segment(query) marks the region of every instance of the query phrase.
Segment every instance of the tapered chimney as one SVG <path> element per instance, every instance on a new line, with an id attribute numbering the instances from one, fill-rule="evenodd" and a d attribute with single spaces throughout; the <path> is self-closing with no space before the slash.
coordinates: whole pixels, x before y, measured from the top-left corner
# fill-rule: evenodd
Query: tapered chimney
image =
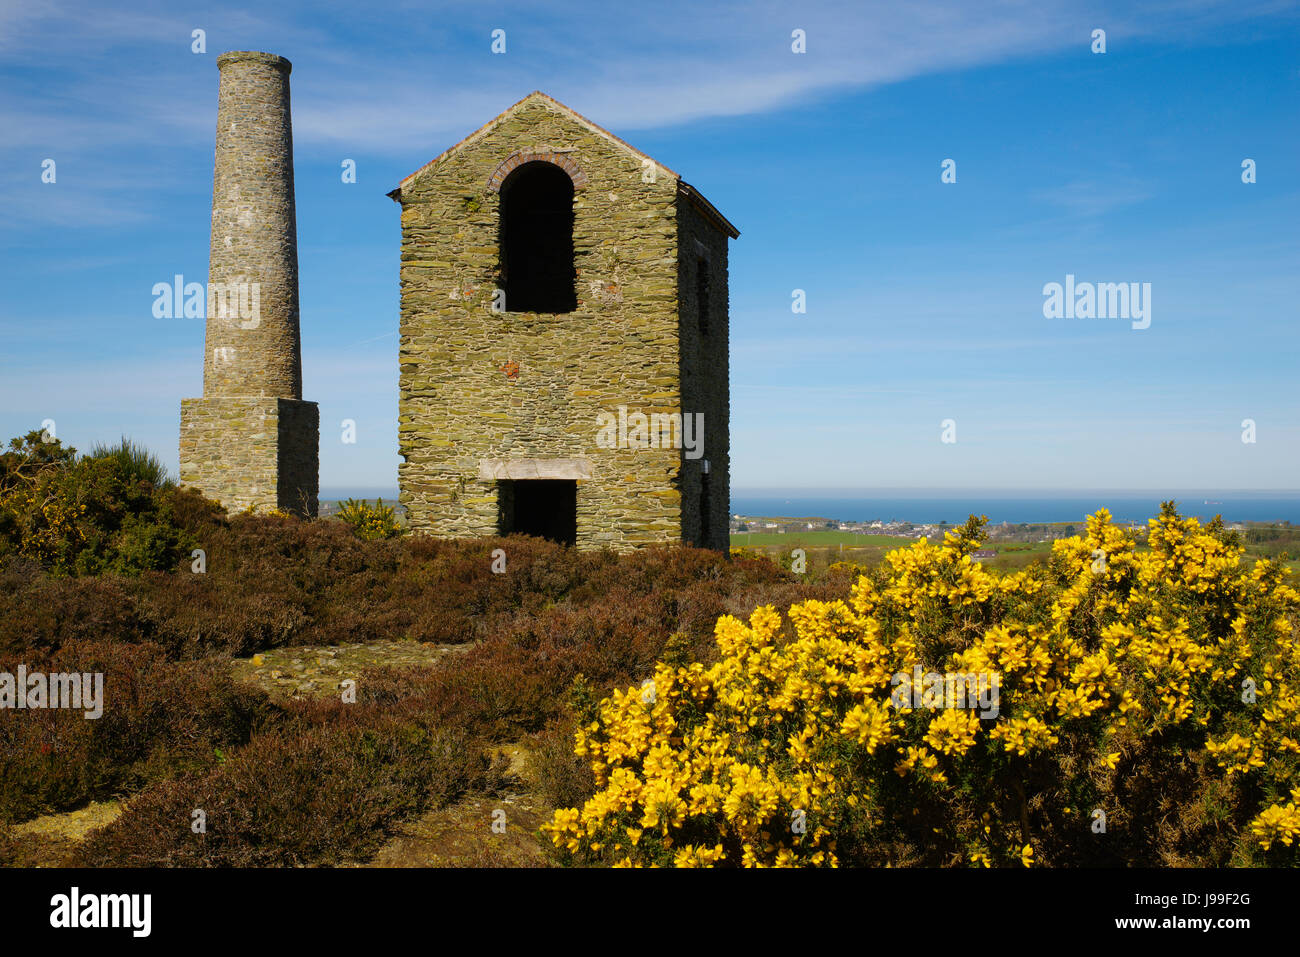
<path id="1" fill-rule="evenodd" d="M 317 404 L 302 401 L 297 249 L 288 60 L 273 54 L 241 51 L 224 53 L 216 59 L 220 75 L 214 170 L 203 398 L 182 400 L 181 480 L 231 508 L 278 509 L 315 516 L 318 496 L 319 416 Z"/>

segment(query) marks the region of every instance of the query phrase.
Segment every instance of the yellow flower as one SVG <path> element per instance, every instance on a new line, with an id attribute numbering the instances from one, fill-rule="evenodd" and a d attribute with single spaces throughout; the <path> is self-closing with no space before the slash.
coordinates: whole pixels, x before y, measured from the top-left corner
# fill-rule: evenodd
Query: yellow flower
<path id="1" fill-rule="evenodd" d="M 1295 803 L 1289 803 L 1284 806 L 1272 805 L 1255 818 L 1250 825 L 1251 830 L 1264 850 L 1269 850 L 1273 842 L 1279 840 L 1289 848 L 1300 833 L 1300 811 Z"/>
<path id="2" fill-rule="evenodd" d="M 614 690 L 575 736 L 575 753 L 589 762 L 599 789 L 581 808 L 557 810 L 547 830 L 555 844 L 582 861 L 659 865 L 837 866 L 843 847 L 853 846 L 854 862 L 890 860 L 887 850 L 862 844 L 861 835 L 882 822 L 902 822 L 917 847 L 937 846 L 933 806 L 949 812 L 949 824 L 975 867 L 1013 858 L 1035 867 L 1035 849 L 1002 821 L 1007 809 L 983 794 L 987 782 L 1004 791 L 1030 757 L 1056 761 L 1064 779 L 1022 798 L 1040 802 L 1087 786 L 1110 798 L 1123 783 L 1122 756 L 1176 726 L 1188 754 L 1224 780 L 1249 773 L 1253 793 L 1292 795 L 1290 803 L 1260 801 L 1233 854 L 1300 849 L 1300 764 L 1300 597 L 1286 568 L 1263 559 L 1252 566 L 1217 531 L 1167 512 L 1151 522 L 1146 547 L 1100 512 L 1088 519 L 1087 533 L 1054 542 L 1048 562 L 1007 576 L 985 571 L 967 559 L 979 529 L 967 528 L 887 554 L 881 567 L 859 577 L 844 601 L 805 600 L 781 613 L 771 606 L 716 621 L 713 663 L 655 667 L 656 699 L 647 703 L 639 686 Z M 999 695 L 995 714 L 891 700 L 900 674 L 911 680 L 914 670 L 997 676 Z M 914 807 L 898 788 L 891 771 L 920 786 Z"/>

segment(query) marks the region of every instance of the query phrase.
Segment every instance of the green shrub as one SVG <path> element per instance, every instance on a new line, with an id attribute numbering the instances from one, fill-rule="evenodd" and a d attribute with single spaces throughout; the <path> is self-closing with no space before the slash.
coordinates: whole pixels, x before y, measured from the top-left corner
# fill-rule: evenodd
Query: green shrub
<path id="1" fill-rule="evenodd" d="M 0 493 L 6 492 L 17 485 L 25 483 L 29 484 L 42 472 L 48 469 L 63 467 L 76 461 L 76 448 L 63 446 L 58 439 L 45 440 L 42 430 L 32 430 L 24 436 L 10 440 L 8 450 L 0 453 Z"/>
<path id="2" fill-rule="evenodd" d="M 48 571 L 65 575 L 86 575 L 110 572 L 132 576 L 144 570 L 174 570 L 194 546 L 194 534 L 182 524 L 182 512 L 197 518 L 194 492 L 178 493 L 161 463 L 145 450 L 124 438 L 117 446 L 101 447 L 81 458 L 55 441 L 45 442 L 37 431 L 10 442 L 10 451 L 0 457 L 0 557 L 15 555 L 35 562 Z"/>
<path id="3" fill-rule="evenodd" d="M 138 483 L 146 483 L 155 488 L 169 488 L 175 485 L 162 461 L 146 448 L 123 436 L 117 445 L 96 444 L 85 458 L 114 461 L 117 467 L 117 472 L 127 480 Z"/>

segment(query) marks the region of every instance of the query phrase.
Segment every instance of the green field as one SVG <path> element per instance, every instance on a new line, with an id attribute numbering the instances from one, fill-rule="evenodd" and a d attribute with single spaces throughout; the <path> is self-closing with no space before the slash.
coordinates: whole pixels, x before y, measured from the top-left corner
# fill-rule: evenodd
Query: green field
<path id="1" fill-rule="evenodd" d="M 791 548 L 810 545 L 819 547 L 843 545 L 860 547 L 886 545 L 903 546 L 912 543 L 916 539 L 894 536 L 861 534 L 837 530 L 815 529 L 792 533 L 764 532 L 744 532 L 731 534 L 731 545 L 739 547 L 787 546 Z"/>
<path id="2" fill-rule="evenodd" d="M 848 561 L 863 565 L 876 565 L 888 552 L 913 545 L 918 539 L 898 536 L 868 535 L 836 530 L 814 529 L 797 532 L 743 532 L 730 535 L 730 544 L 734 547 L 752 548 L 765 554 L 779 563 L 788 565 L 792 551 L 799 547 L 806 551 L 809 570 L 824 568 L 837 561 Z M 1051 553 L 1052 542 L 1005 542 L 984 543 L 983 548 L 997 552 L 996 558 L 982 560 L 988 570 L 1013 571 L 1045 558 Z M 1291 570 L 1300 572 L 1300 561 L 1288 555 L 1284 558 L 1278 543 L 1271 541 L 1266 544 L 1247 543 L 1244 559 L 1249 564 L 1262 557 L 1281 559 Z M 929 536 L 932 542 L 942 541 L 940 535 Z M 1295 540 L 1284 542 L 1296 551 Z M 1143 541 L 1137 548 L 1144 552 L 1148 547 Z M 1295 535 L 1294 530 L 1287 529 L 1284 535 Z"/>
<path id="3" fill-rule="evenodd" d="M 873 535 L 826 529 L 813 529 L 782 533 L 766 531 L 734 533 L 729 537 L 732 547 L 750 548 L 763 553 L 780 564 L 788 566 L 794 549 L 804 549 L 810 572 L 842 561 L 870 567 L 880 563 L 889 552 L 913 546 L 918 539 L 904 536 Z M 1020 569 L 1049 555 L 1052 542 L 1008 542 L 985 544 L 984 549 L 997 551 L 997 557 L 981 561 L 989 570 L 1010 571 Z M 932 543 L 942 542 L 941 532 L 927 536 Z"/>

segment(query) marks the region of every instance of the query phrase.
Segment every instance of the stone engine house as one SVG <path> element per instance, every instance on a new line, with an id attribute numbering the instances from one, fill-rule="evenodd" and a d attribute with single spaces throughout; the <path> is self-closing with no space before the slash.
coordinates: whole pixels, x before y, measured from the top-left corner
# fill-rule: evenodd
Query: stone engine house
<path id="1" fill-rule="evenodd" d="M 672 540 L 725 550 L 729 504 L 728 240 L 740 234 L 702 195 L 667 168 L 552 98 L 536 91 L 403 180 L 389 195 L 401 205 L 399 472 L 400 497 L 412 529 L 447 538 L 523 532 L 583 546 L 629 547 Z"/>

